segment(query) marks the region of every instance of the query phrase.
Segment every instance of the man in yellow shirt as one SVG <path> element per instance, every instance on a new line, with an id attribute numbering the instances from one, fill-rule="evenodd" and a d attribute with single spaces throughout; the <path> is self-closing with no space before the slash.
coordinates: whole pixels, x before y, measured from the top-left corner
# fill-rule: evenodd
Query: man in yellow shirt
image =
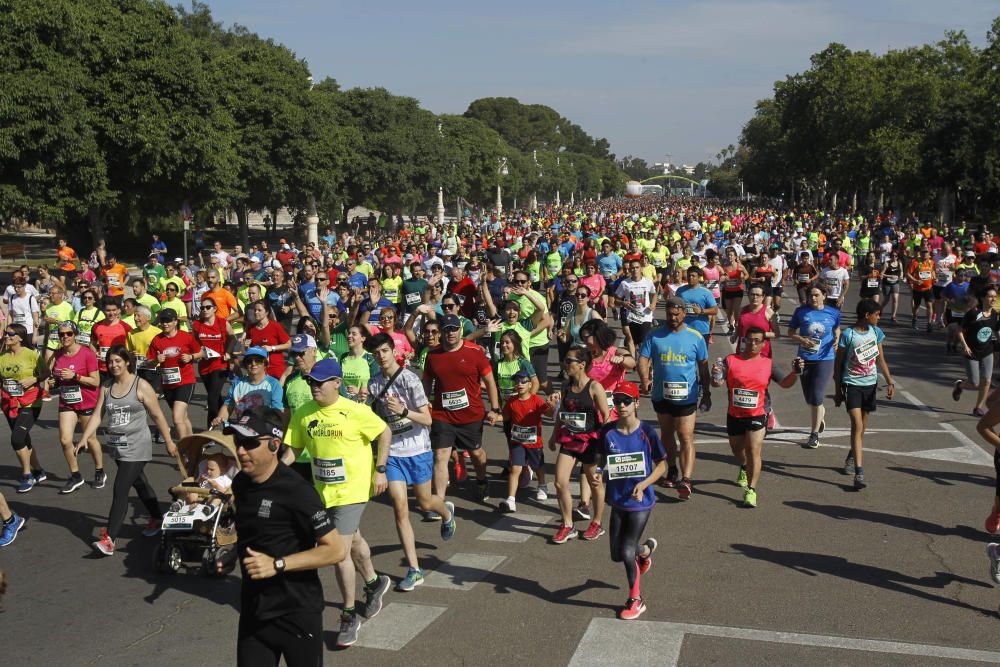
<path id="1" fill-rule="evenodd" d="M 325 504 L 330 519 L 352 557 L 337 564 L 337 578 L 344 600 L 338 646 L 344 648 L 356 643 L 360 622 L 355 605 L 355 577 L 358 572 L 362 575 L 366 599 L 361 612 L 369 620 L 381 610 L 383 596 L 390 586 L 389 576 L 377 574 L 371 561 L 370 549 L 359 529 L 362 514 L 370 498 L 386 491 L 388 484 L 385 472 L 391 440 L 391 429 L 365 404 L 341 399 L 342 369 L 337 359 L 326 359 L 316 363 L 306 377 L 313 398 L 294 411 L 284 437 L 288 450 L 282 460 L 290 466 L 304 449 L 310 455 L 314 484 Z M 378 442 L 377 459 L 372 458 L 372 444 Z"/>

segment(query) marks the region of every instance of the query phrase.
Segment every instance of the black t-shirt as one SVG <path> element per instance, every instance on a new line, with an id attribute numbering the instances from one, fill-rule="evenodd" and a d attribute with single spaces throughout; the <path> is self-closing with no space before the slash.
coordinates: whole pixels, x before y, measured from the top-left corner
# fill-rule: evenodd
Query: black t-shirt
<path id="1" fill-rule="evenodd" d="M 984 316 L 980 309 L 976 308 L 967 312 L 964 316 L 961 324 L 965 341 L 971 350 L 975 359 L 980 360 L 993 353 L 994 349 L 996 334 L 1000 320 L 996 311 L 991 312 L 989 317 Z"/>
<path id="2" fill-rule="evenodd" d="M 294 308 L 286 313 L 282 312 L 281 307 L 290 306 L 294 304 L 294 295 L 290 290 L 286 284 L 279 287 L 270 287 L 267 292 L 266 298 L 274 314 L 275 319 L 282 322 L 286 322 L 291 320 L 295 311 Z"/>
<path id="3" fill-rule="evenodd" d="M 263 483 L 257 485 L 245 474 L 237 474 L 232 485 L 236 507 L 236 525 L 238 536 L 238 549 L 243 577 L 241 596 L 241 610 L 259 620 L 265 620 L 296 612 L 322 612 L 325 602 L 317 570 L 287 572 L 262 580 L 251 580 L 242 563 L 248 549 L 274 557 L 283 557 L 313 548 L 319 538 L 333 530 L 322 500 L 312 485 L 285 464 L 279 463 L 275 473 Z"/>

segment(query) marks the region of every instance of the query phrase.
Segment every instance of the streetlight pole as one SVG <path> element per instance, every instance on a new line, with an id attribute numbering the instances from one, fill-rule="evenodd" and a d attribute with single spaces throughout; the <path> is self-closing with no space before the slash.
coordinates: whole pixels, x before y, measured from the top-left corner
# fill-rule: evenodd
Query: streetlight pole
<path id="1" fill-rule="evenodd" d="M 558 208 L 561 205 L 560 200 L 560 193 L 557 186 L 555 197 L 555 204 Z M 558 179 L 559 170 L 558 168 L 560 164 L 560 158 L 557 156 L 556 160 L 557 164 L 557 177 Z"/>
<path id="2" fill-rule="evenodd" d="M 443 226 L 444 222 L 445 214 L 445 209 L 443 197 L 443 187 L 439 187 L 438 199 L 437 208 L 437 220 L 439 227 Z"/>
<path id="3" fill-rule="evenodd" d="M 497 187 L 496 210 L 498 220 L 502 214 L 502 199 L 501 178 L 509 174 L 506 157 L 502 157 L 498 159 L 498 182 Z"/>

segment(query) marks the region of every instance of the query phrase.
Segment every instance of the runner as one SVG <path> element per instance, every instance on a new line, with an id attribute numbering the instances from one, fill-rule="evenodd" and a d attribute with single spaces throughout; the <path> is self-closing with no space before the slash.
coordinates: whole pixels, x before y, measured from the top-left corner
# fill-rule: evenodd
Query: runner
<path id="1" fill-rule="evenodd" d="M 682 298 L 674 296 L 666 299 L 666 324 L 652 331 L 640 351 L 638 370 L 640 385 L 644 392 L 650 394 L 668 453 L 667 484 L 669 488 L 677 487 L 679 499 L 688 500 L 693 490 L 692 483 L 696 455 L 694 441 L 694 430 L 700 393 L 702 410 L 708 410 L 711 406 L 707 344 L 702 335 L 685 324 L 686 303 Z"/>
<path id="2" fill-rule="evenodd" d="M 919 249 L 919 256 L 911 261 L 906 276 L 911 288 L 911 328 L 916 331 L 918 311 L 922 302 L 926 305 L 928 315 L 927 319 L 926 332 L 931 332 L 935 314 L 932 288 L 934 277 L 934 262 L 929 256 L 929 249 L 925 246 Z"/>
<path id="3" fill-rule="evenodd" d="M 654 313 L 657 305 L 658 295 L 656 287 L 652 280 L 643 276 L 641 261 L 629 261 L 628 266 L 629 275 L 620 281 L 615 291 L 616 307 L 622 308 L 622 315 L 625 327 L 629 330 L 633 343 L 636 347 L 641 346 L 642 342 L 652 327 Z"/>
<path id="4" fill-rule="evenodd" d="M 798 356 L 805 361 L 801 385 L 805 401 L 810 408 L 811 423 L 810 434 L 803 447 L 813 449 L 819 447 L 819 434 L 825 430 L 825 409 L 824 405 L 825 391 L 833 374 L 835 357 L 840 334 L 840 310 L 826 304 L 826 286 L 818 282 L 809 291 L 810 304 L 797 307 L 788 324 L 788 336 L 799 345 Z"/>
<path id="5" fill-rule="evenodd" d="M 599 465 L 593 470 L 594 477 L 606 476 L 606 496 L 611 509 L 609 536 L 612 561 L 624 563 L 630 596 L 617 616 L 624 620 L 632 620 L 639 617 L 647 609 L 640 590 L 641 576 L 648 573 L 652 565 L 652 553 L 657 549 L 657 540 L 651 537 L 639 544 L 656 500 L 652 486 L 666 471 L 666 452 L 654 428 L 641 421 L 638 416 L 640 396 L 638 387 L 633 382 L 621 382 L 615 390 L 613 400 L 618 416 L 616 420 L 601 429 L 600 437 L 594 445 L 601 454 Z"/>
<path id="6" fill-rule="evenodd" d="M 268 409 L 282 410 L 283 406 L 283 391 L 279 381 L 267 374 L 268 353 L 260 347 L 251 347 L 241 356 L 241 363 L 245 376 L 232 384 L 228 395 L 219 410 L 218 414 L 212 421 L 212 426 L 219 426 L 228 421 L 234 421 L 247 414 Z"/>
<path id="7" fill-rule="evenodd" d="M 24 326 L 20 324 L 10 324 L 5 328 L 3 350 L 0 356 L 0 378 L 2 407 L 11 431 L 11 445 L 21 467 L 21 476 L 17 493 L 27 493 L 37 484 L 47 479 L 47 474 L 40 464 L 36 449 L 32 445 L 30 431 L 40 415 L 42 407 L 41 387 L 45 386 L 48 373 L 46 362 L 38 352 L 24 345 L 27 336 Z"/>
<path id="8" fill-rule="evenodd" d="M 153 338 L 147 351 L 147 359 L 157 364 L 160 370 L 163 395 L 171 409 L 174 426 L 180 440 L 194 432 L 188 414 L 188 407 L 191 402 L 195 386 L 194 368 L 191 362 L 203 359 L 205 354 L 200 344 L 189 332 L 180 331 L 177 314 L 172 309 L 165 309 L 160 312 L 158 320 L 163 332 Z"/>
<path id="9" fill-rule="evenodd" d="M 524 468 L 528 468 L 538 480 L 535 499 L 544 502 L 548 497 L 548 489 L 545 480 L 544 454 L 541 430 L 541 420 L 543 415 L 551 414 L 552 406 L 537 395 L 534 385 L 537 381 L 525 368 L 516 372 L 511 379 L 516 392 L 505 400 L 502 412 L 504 420 L 504 431 L 507 438 L 510 468 L 508 477 L 507 498 L 499 503 L 498 508 L 502 513 L 516 513 L 516 493 L 522 479 Z M 507 335 L 516 335 L 509 331 Z"/>
<path id="10" fill-rule="evenodd" d="M 835 361 L 836 407 L 845 402 L 851 425 L 851 448 L 844 465 L 843 472 L 847 476 L 853 475 L 855 491 L 867 487 L 863 465 L 863 438 L 870 414 L 876 410 L 877 384 L 877 371 L 881 371 L 886 381 L 886 398 L 891 401 L 895 392 L 895 385 L 888 366 L 883 347 L 885 335 L 877 325 L 881 312 L 880 305 L 873 300 L 862 299 L 856 307 L 857 323 L 845 329 L 840 336 Z"/>
<path id="11" fill-rule="evenodd" d="M 203 298 L 200 303 L 199 318 L 193 325 L 193 335 L 203 350 L 203 356 L 198 363 L 199 374 L 206 391 L 206 418 L 209 429 L 221 408 L 223 400 L 222 394 L 228 371 L 228 366 L 236 341 L 230 322 L 217 316 L 216 302 L 209 298 Z"/>
<path id="12" fill-rule="evenodd" d="M 959 402 L 964 389 L 977 391 L 976 402 L 972 415 L 981 417 L 986 414 L 987 401 L 994 369 L 994 353 L 996 346 L 997 334 L 1000 329 L 1000 316 L 994 309 L 997 296 L 997 288 L 992 286 L 986 289 L 981 300 L 981 307 L 972 307 L 963 316 L 958 334 L 959 345 L 965 356 L 966 380 L 955 380 L 951 398 Z"/>

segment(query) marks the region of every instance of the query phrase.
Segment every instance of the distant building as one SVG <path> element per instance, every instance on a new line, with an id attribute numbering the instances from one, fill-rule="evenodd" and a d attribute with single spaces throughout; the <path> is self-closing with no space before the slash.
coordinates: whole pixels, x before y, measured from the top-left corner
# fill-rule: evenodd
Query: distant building
<path id="1" fill-rule="evenodd" d="M 689 175 L 693 175 L 695 171 L 696 167 L 690 165 L 682 164 L 680 168 L 685 174 Z"/>

